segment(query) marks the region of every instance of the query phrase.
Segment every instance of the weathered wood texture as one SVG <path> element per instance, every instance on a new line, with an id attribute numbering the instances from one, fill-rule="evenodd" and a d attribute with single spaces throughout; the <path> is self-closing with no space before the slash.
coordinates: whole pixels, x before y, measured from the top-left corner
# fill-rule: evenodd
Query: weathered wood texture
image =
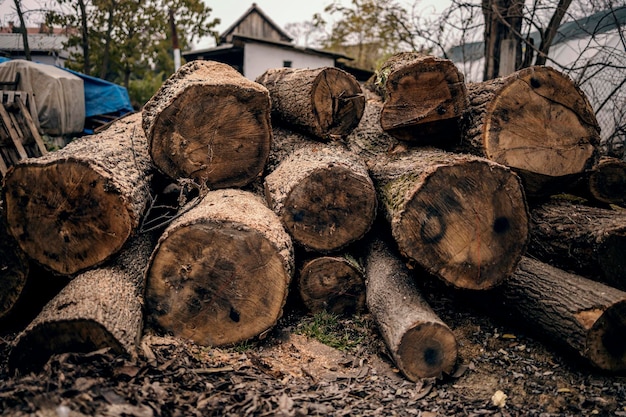
<path id="1" fill-rule="evenodd" d="M 626 207 L 626 161 L 611 157 L 602 157 L 574 186 L 570 192 L 593 201 L 608 205 L 613 204 L 622 207 Z"/>
<path id="2" fill-rule="evenodd" d="M 276 142 L 293 151 L 279 152 L 285 157 L 265 179 L 265 195 L 269 205 L 278 215 L 286 229 L 296 243 L 308 250 L 327 253 L 339 250 L 363 237 L 370 228 L 376 216 L 377 204 L 376 191 L 366 168 L 359 158 L 340 145 L 308 141 L 304 137 L 295 135 L 284 138 L 277 131 Z"/>
<path id="3" fill-rule="evenodd" d="M 434 275 L 459 288 L 487 289 L 497 285 L 507 278 L 514 270 L 525 249 L 528 235 L 528 211 L 520 179 L 512 170 L 483 158 L 425 147 L 402 150 L 389 154 L 380 154 L 377 160 L 370 159 L 370 173 L 376 188 L 381 209 L 390 225 L 392 234 L 402 254 Z"/>
<path id="4" fill-rule="evenodd" d="M 626 367 L 626 345 L 622 342 L 626 331 L 626 293 L 601 283 L 584 278 L 529 258 L 523 257 L 516 272 L 501 288 L 499 294 L 508 307 L 531 329 L 541 333 L 574 350 L 598 368 L 609 371 L 624 371 Z"/>
<path id="5" fill-rule="evenodd" d="M 150 180 L 153 168 L 148 152 L 146 139 L 141 126 L 141 115 L 137 113 L 119 120 L 106 130 L 97 135 L 80 138 L 61 149 L 38 158 L 32 158 L 21 161 L 5 175 L 3 191 L 8 228 L 26 254 L 42 265 L 59 274 L 70 275 L 102 263 L 118 251 L 139 225 L 150 195 Z"/>
<path id="6" fill-rule="evenodd" d="M 164 173 L 174 179 L 191 178 L 202 184 L 207 184 L 211 189 L 243 186 L 249 183 L 261 173 L 266 162 L 271 142 L 270 111 L 271 107 L 269 93 L 266 88 L 246 78 L 228 65 L 210 61 L 192 61 L 182 67 L 168 79 L 145 105 L 143 111 L 143 125 L 148 141 L 150 153 L 157 167 Z"/>
<path id="7" fill-rule="evenodd" d="M 219 346 L 241 342 L 261 334 L 272 327 L 281 315 L 294 269 L 293 249 L 290 237 L 285 231 L 278 218 L 264 203 L 261 198 L 251 193 L 239 190 L 228 189 L 209 192 L 200 203 L 171 223 L 161 236 L 151 259 L 147 274 L 146 306 L 147 310 L 147 321 L 151 326 L 206 346 Z"/>
<path id="8" fill-rule="evenodd" d="M 398 139 L 415 143 L 446 147 L 461 140 L 461 119 L 469 103 L 463 75 L 450 60 L 413 52 L 398 53 L 388 59 L 377 73 L 375 84 L 378 92 L 383 98 L 384 104 L 380 118 L 382 129 Z"/>
<path id="9" fill-rule="evenodd" d="M 585 277 L 601 281 L 622 289 L 626 289 L 626 210 L 620 209 L 615 210 L 592 207 L 566 200 L 553 199 L 531 210 L 531 223 L 528 251 L 532 256 L 556 267 L 574 272 Z"/>
<path id="10" fill-rule="evenodd" d="M 148 234 L 138 234 L 129 241 L 116 258 L 105 265 L 82 273 L 69 282 L 44 308 L 41 312 L 15 340 L 9 356 L 9 367 L 25 371 L 38 371 L 51 356 L 56 353 L 77 352 L 90 352 L 108 347 L 115 353 L 134 357 L 142 332 L 143 316 L 142 312 L 145 268 L 154 245 L 154 238 Z"/>
<path id="11" fill-rule="evenodd" d="M 305 307 L 312 313 L 325 311 L 340 315 L 352 315 L 365 311 L 365 282 L 363 269 L 355 259 L 349 256 L 318 256 L 311 259 L 306 260 L 301 268 L 297 277 L 297 288 Z"/>
<path id="12" fill-rule="evenodd" d="M 8 233 L 6 224 L 4 211 L 0 201 L 0 318 L 4 317 L 15 305 L 23 291 L 26 284 L 30 268 L 29 262 L 26 256 L 20 248 L 14 238 Z"/>
<path id="13" fill-rule="evenodd" d="M 272 103 L 272 110 L 273 120 L 323 140 L 341 139 L 357 126 L 362 117 L 365 101 L 360 85 L 352 75 L 338 68 L 329 67 L 311 69 L 305 68 L 296 69 L 292 68 L 282 68 L 270 69 L 255 80 L 269 90 Z"/>
<path id="14" fill-rule="evenodd" d="M 522 177 L 528 197 L 542 196 L 563 190 L 574 179 L 593 166 L 597 159 L 600 129 L 592 108 L 583 92 L 566 75 L 549 67 L 536 66 L 523 69 L 505 77 L 467 85 L 470 102 L 468 114 L 468 126 L 464 129 L 465 138 L 454 150 L 479 155 L 515 169 Z"/>
<path id="15" fill-rule="evenodd" d="M 372 313 L 395 363 L 403 374 L 412 381 L 430 377 L 439 377 L 452 371 L 457 359 L 457 344 L 455 336 L 449 328 L 436 314 L 421 295 L 415 284 L 414 277 L 398 256 L 391 252 L 389 246 L 377 240 L 371 246 L 366 263 L 366 300 L 369 311 Z"/>

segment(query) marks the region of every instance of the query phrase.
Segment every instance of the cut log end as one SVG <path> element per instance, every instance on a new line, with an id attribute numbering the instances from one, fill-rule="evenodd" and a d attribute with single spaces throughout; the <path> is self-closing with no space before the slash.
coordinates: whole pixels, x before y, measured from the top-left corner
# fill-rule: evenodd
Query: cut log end
<path id="1" fill-rule="evenodd" d="M 40 370 L 52 355 L 69 352 L 82 353 L 89 353 L 104 348 L 110 348 L 112 353 L 131 355 L 135 352 L 128 352 L 110 332 L 98 322 L 90 320 L 79 319 L 44 323 L 32 329 L 19 338 L 17 344 L 12 348 L 8 360 L 8 364 L 10 369 L 26 372 Z"/>
<path id="2" fill-rule="evenodd" d="M 340 138 L 351 132 L 358 124 L 363 114 L 365 106 L 365 99 L 360 86 L 354 77 L 343 71 L 336 68 L 325 68 L 315 79 L 312 89 L 312 108 L 317 120 L 321 135 Z"/>
<path id="3" fill-rule="evenodd" d="M 599 130 L 597 122 L 588 102 L 569 78 L 548 67 L 532 67 L 521 71 L 501 88 L 489 105 L 484 128 L 486 155 L 489 159 L 513 168 L 550 177 L 560 177 L 573 174 L 577 174 L 590 167 L 596 156 L 596 147 L 599 142 Z"/>
<path id="4" fill-rule="evenodd" d="M 371 226 L 376 214 L 376 191 L 369 177 L 361 175 L 350 169 L 337 164 L 324 169 L 319 169 L 311 173 L 292 190 L 285 200 L 281 215 L 281 220 L 295 241 L 307 249 L 324 252 L 337 250 L 364 236 Z"/>
<path id="5" fill-rule="evenodd" d="M 592 171 L 590 175 L 588 184 L 591 195 L 598 201 L 609 204 L 615 204 L 626 208 L 626 162 L 624 161 L 611 158 L 607 158 L 599 163 Z"/>
<path id="6" fill-rule="evenodd" d="M 601 369 L 612 371 L 622 371 L 626 370 L 626 345 L 623 343 L 626 332 L 626 300 L 612 305 L 604 311 L 600 317 L 595 322 L 587 335 L 587 355 L 592 362 Z M 589 314 L 593 315 L 593 312 L 581 312 L 577 317 L 578 321 L 584 322 L 584 317 Z"/>
<path id="7" fill-rule="evenodd" d="M 164 173 L 173 178 L 191 178 L 202 184 L 206 183 L 212 188 L 240 187 L 248 184 L 261 173 L 268 157 L 271 141 L 271 129 L 269 119 L 270 104 L 268 93 L 260 90 L 227 88 L 229 86 L 197 85 L 189 88 L 158 115 L 151 130 L 153 134 L 150 139 L 150 152 L 155 163 Z"/>
<path id="8" fill-rule="evenodd" d="M 455 287 L 480 290 L 492 288 L 507 278 L 514 270 L 525 248 L 528 237 L 528 212 L 519 178 L 508 169 L 476 161 L 466 164 L 443 167 L 428 178 L 409 202 L 402 216 L 392 227 L 395 238 L 405 255 L 423 265 L 432 273 Z"/>
<path id="9" fill-rule="evenodd" d="M 121 248 L 132 232 L 136 220 L 122 200 L 120 192 L 113 187 L 108 179 L 89 165 L 68 159 L 51 165 L 39 165 L 27 163 L 16 167 L 6 179 L 7 191 L 5 195 L 9 230 L 24 251 L 37 262 L 61 274 L 73 274 L 83 269 L 100 263 Z"/>
<path id="10" fill-rule="evenodd" d="M 158 246 L 147 274 L 147 285 L 146 302 L 152 323 L 179 336 L 207 346 L 219 346 L 237 343 L 258 335 L 273 326 L 281 314 L 290 278 L 284 268 L 282 259 L 276 249 L 263 235 L 238 224 L 212 223 L 198 223 L 177 230 L 167 236 Z"/>
<path id="11" fill-rule="evenodd" d="M 365 307 L 365 284 L 363 274 L 354 264 L 342 257 L 321 257 L 310 260 L 303 265 L 299 277 L 298 284 L 299 292 L 304 303 L 311 313 L 316 313 L 322 311 L 327 311 L 335 314 L 350 315 L 363 311 Z"/>
<path id="12" fill-rule="evenodd" d="M 435 322 L 427 322 L 419 324 L 405 333 L 398 347 L 397 361 L 399 366 L 408 378 L 415 381 L 421 378 L 439 377 L 443 374 L 449 374 L 453 369 L 457 359 L 457 345 L 455 336 L 446 324 Z"/>

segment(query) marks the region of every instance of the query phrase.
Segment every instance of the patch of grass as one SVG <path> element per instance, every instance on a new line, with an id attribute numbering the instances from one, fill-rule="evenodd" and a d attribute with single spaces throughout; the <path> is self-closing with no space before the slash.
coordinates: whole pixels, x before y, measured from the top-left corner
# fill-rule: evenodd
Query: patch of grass
<path id="1" fill-rule="evenodd" d="M 326 345 L 343 351 L 355 348 L 361 344 L 366 338 L 369 330 L 366 323 L 358 317 L 347 318 L 328 312 L 323 311 L 303 318 L 301 322 L 296 326 L 295 333 L 303 335 L 317 340 Z"/>

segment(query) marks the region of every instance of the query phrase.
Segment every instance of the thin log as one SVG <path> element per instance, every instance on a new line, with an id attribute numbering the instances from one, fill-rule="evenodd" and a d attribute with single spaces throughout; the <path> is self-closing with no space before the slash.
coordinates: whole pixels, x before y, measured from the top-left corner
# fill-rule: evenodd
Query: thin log
<path id="1" fill-rule="evenodd" d="M 151 258 L 147 274 L 146 307 L 148 324 L 153 328 L 208 346 L 218 346 L 234 344 L 260 335 L 274 326 L 281 315 L 294 269 L 293 249 L 290 237 L 285 231 L 276 215 L 266 206 L 261 198 L 249 192 L 231 189 L 211 191 L 195 206 L 171 223 L 163 233 Z"/>
<path id="2" fill-rule="evenodd" d="M 508 76 L 478 83 L 467 84 L 470 103 L 464 140 L 454 150 L 479 155 L 514 169 L 522 178 L 528 197 L 541 197 L 562 191 L 585 171 L 591 168 L 597 160 L 600 128 L 592 108 L 584 93 L 564 74 L 549 67 L 534 66 L 520 70 Z"/>
<path id="3" fill-rule="evenodd" d="M 626 210 L 593 207 L 567 200 L 555 198 L 531 210 L 530 237 L 528 253 L 539 260 L 586 277 L 604 282 L 621 289 L 626 289 L 626 218 Z"/>
<path id="4" fill-rule="evenodd" d="M 116 258 L 101 267 L 84 272 L 73 279 L 47 304 L 41 312 L 16 339 L 9 354 L 9 367 L 24 372 L 40 370 L 52 355 L 71 352 L 86 353 L 109 347 L 113 353 L 130 357 L 135 357 L 138 344 L 142 333 L 144 276 L 145 269 L 153 247 L 154 239 L 148 234 L 138 234 L 128 242 Z"/>
<path id="5" fill-rule="evenodd" d="M 415 278 L 396 254 L 392 253 L 388 245 L 379 240 L 371 245 L 366 264 L 366 298 L 368 308 L 373 315 L 395 363 L 403 374 L 413 382 L 423 378 L 438 377 L 451 372 L 457 360 L 457 343 L 453 332 L 436 314 L 421 295 L 414 282 Z"/>
<path id="6" fill-rule="evenodd" d="M 270 111 L 271 107 L 269 93 L 266 88 L 246 78 L 228 65 L 211 61 L 193 61 L 183 66 L 169 78 L 145 105 L 143 111 L 143 125 L 148 141 L 151 156 L 159 169 L 173 179 L 190 178 L 201 184 L 206 184 L 210 189 L 244 186 L 256 178 L 262 171 L 268 156 L 271 140 Z"/>
<path id="7" fill-rule="evenodd" d="M 547 335 L 554 341 L 575 351 L 597 368 L 608 371 L 626 371 L 626 345 L 623 338 L 626 333 L 626 292 L 611 287 L 567 272 L 536 260 L 527 257 L 523 257 L 516 272 L 501 288 L 498 293 L 508 308 L 524 323 L 533 330 Z"/>
<path id="8" fill-rule="evenodd" d="M 272 103 L 272 113 L 276 121 L 323 140 L 334 140 L 343 138 L 358 124 L 362 116 L 365 101 L 360 85 L 352 75 L 338 68 L 328 67 L 310 69 L 278 68 L 268 70 L 255 80 L 269 90 Z"/>
<path id="9" fill-rule="evenodd" d="M 71 275 L 100 264 L 119 251 L 139 225 L 150 196 L 150 183 L 153 167 L 149 155 L 145 136 L 141 127 L 141 114 L 136 113 L 117 121 L 106 130 L 98 134 L 77 139 L 61 149 L 38 158 L 32 158 L 21 161 L 8 172 L 4 180 L 3 192 L 9 233 L 14 236 L 23 251 L 31 258 L 52 271 L 62 275 Z"/>
<path id="10" fill-rule="evenodd" d="M 615 205 L 626 208 L 626 161 L 617 158 L 609 157 L 602 157 L 578 182 L 574 184 L 570 192 L 574 194 L 598 203 L 606 205 Z"/>

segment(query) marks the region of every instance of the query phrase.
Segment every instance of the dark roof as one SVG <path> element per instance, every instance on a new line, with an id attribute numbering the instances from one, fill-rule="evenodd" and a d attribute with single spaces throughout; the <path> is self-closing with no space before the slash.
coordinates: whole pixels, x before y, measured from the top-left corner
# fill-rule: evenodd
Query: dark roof
<path id="1" fill-rule="evenodd" d="M 237 20 L 223 32 L 220 36 L 220 42 L 225 42 L 229 35 L 233 35 L 234 30 L 253 13 L 257 14 L 271 26 L 273 30 L 277 32 L 281 37 L 288 41 L 292 41 L 294 39 L 287 33 L 270 18 L 260 9 L 256 3 L 252 3 L 251 7 Z"/>
<path id="2" fill-rule="evenodd" d="M 560 26 L 554 39 L 552 45 L 556 45 L 563 42 L 587 37 L 593 34 L 601 34 L 619 27 L 626 25 L 626 5 L 615 9 L 602 11 L 578 20 L 564 23 Z M 455 62 L 476 60 L 482 58 L 484 53 L 484 42 L 478 41 L 452 47 L 447 52 L 448 58 Z M 539 32 L 535 31 L 529 35 L 533 40 L 535 45 L 539 45 L 541 39 Z"/>

